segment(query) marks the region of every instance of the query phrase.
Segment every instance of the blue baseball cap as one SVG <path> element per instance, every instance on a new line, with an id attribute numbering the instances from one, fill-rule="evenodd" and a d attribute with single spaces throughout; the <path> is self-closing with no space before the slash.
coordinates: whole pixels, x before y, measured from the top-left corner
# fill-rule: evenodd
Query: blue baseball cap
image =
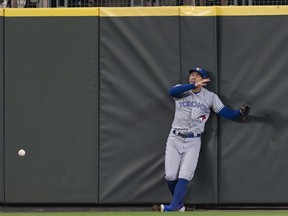
<path id="1" fill-rule="evenodd" d="M 203 79 L 207 78 L 207 74 L 205 70 L 201 68 L 197 67 L 195 68 L 189 70 L 190 75 L 192 72 L 197 72 L 203 77 L 201 78 L 205 78 Z"/>

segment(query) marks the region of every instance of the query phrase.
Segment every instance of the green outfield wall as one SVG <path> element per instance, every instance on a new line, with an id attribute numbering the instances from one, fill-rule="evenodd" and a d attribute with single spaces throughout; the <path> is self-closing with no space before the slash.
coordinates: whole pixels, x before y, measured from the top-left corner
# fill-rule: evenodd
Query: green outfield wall
<path id="1" fill-rule="evenodd" d="M 207 88 L 217 94 L 227 106 L 236 109 L 246 102 L 252 103 L 251 115 L 245 123 L 219 119 L 216 114 L 212 114 L 202 137 L 202 146 L 198 165 L 194 178 L 190 183 L 185 200 L 186 204 L 224 204 L 237 203 L 272 204 L 288 202 L 288 193 L 286 185 L 288 175 L 285 171 L 288 161 L 286 156 L 287 146 L 287 85 L 288 75 L 284 72 L 287 67 L 288 6 L 244 7 L 187 7 L 82 8 L 66 9 L 2 9 L 0 13 L 0 43 L 3 48 L 0 53 L 0 131 L 0 148 L 1 152 L 0 169 L 0 202 L 4 204 L 147 204 L 169 202 L 171 198 L 164 180 L 164 159 L 165 145 L 174 114 L 174 101 L 168 94 L 168 88 L 178 83 L 186 83 L 190 67 L 200 66 L 206 69 L 212 81 Z M 20 157 L 17 153 L 21 149 L 26 149 L 26 156 Z"/>
<path id="2" fill-rule="evenodd" d="M 88 11 L 88 16 L 75 9 L 72 16 L 64 11 L 44 10 L 42 16 L 33 17 L 34 13 L 29 11 L 27 16 L 12 15 L 14 11 L 10 9 L 5 18 L 5 107 L 5 203 L 98 203 L 98 115 L 97 111 L 99 94 L 98 81 L 99 60 L 98 43 L 98 21 L 97 10 L 93 10 L 92 17 Z M 22 148 L 26 150 L 26 157 L 19 157 L 17 151 Z"/>

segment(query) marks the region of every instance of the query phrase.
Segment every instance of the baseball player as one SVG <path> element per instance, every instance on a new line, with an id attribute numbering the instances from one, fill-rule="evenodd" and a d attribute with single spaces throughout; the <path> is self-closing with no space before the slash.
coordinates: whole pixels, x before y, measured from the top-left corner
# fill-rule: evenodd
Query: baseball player
<path id="1" fill-rule="evenodd" d="M 215 93 L 211 92 L 204 88 L 210 81 L 206 74 L 205 70 L 201 68 L 194 68 L 190 70 L 189 84 L 179 84 L 173 87 L 169 90 L 169 94 L 175 99 L 175 114 L 170 133 L 166 143 L 165 162 L 165 178 L 167 182 L 168 188 L 172 195 L 172 200 L 169 205 L 157 205 L 153 206 L 153 211 L 185 211 L 183 200 L 188 183 L 193 177 L 197 165 L 201 143 L 201 134 L 203 133 L 205 124 L 209 117 L 211 109 L 223 118 L 232 120 L 238 118 L 245 119 L 250 111 L 250 105 L 245 104 L 238 110 L 234 110 L 226 107 Z"/>

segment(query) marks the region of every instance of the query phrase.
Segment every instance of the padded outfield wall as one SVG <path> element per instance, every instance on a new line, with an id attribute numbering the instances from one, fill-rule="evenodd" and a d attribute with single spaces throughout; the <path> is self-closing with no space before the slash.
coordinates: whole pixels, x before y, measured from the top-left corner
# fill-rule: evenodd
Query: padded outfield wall
<path id="1" fill-rule="evenodd" d="M 207 69 L 212 81 L 207 88 L 217 93 L 226 105 L 235 109 L 245 102 L 251 102 L 253 107 L 250 118 L 245 123 L 233 122 L 217 118 L 215 114 L 211 115 L 202 138 L 202 146 L 197 170 L 187 192 L 186 204 L 263 203 L 288 203 L 288 194 L 285 185 L 288 179 L 285 168 L 288 163 L 286 158 L 287 142 L 286 124 L 288 120 L 286 112 L 288 105 L 285 101 L 287 93 L 285 69 L 287 65 L 287 31 L 288 7 L 177 7 L 46 9 L 5 9 L 0 17 L 2 49 L 0 61 L 2 82 L 0 102 L 4 103 L 0 109 L 0 114 L 5 120 L 2 129 L 0 147 L 4 159 L 0 163 L 0 184 L 0 203 L 38 203 L 145 204 L 167 202 L 171 199 L 164 180 L 164 158 L 165 144 L 173 118 L 174 106 L 173 99 L 168 96 L 168 88 L 174 84 L 187 82 L 189 68 L 199 65 Z M 23 147 L 27 153 L 25 157 L 19 157 L 16 152 Z"/>
<path id="2" fill-rule="evenodd" d="M 5 41 L 5 175 L 5 203 L 98 203 L 98 115 L 97 111 L 99 94 L 98 87 L 98 10 L 61 10 L 12 10 L 5 10 L 5 27 L 4 31 Z M 20 148 L 26 149 L 26 157 L 20 157 L 16 154 Z"/>

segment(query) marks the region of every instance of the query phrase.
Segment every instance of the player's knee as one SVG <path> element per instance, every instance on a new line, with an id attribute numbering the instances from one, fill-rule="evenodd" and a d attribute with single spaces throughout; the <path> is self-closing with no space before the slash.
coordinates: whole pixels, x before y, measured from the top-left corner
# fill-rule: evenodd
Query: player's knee
<path id="1" fill-rule="evenodd" d="M 177 179 L 177 173 L 166 173 L 165 178 L 167 181 L 173 181 Z"/>
<path id="2" fill-rule="evenodd" d="M 179 178 L 184 179 L 188 181 L 191 181 L 194 175 L 194 173 L 189 174 L 187 173 L 180 173 L 179 176 Z"/>

